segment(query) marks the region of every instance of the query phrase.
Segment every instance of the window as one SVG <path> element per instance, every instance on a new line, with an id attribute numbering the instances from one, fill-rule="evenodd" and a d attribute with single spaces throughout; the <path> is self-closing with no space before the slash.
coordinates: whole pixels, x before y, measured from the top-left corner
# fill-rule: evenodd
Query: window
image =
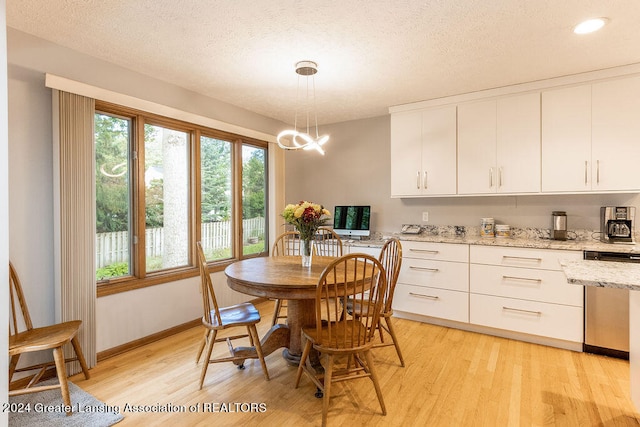
<path id="1" fill-rule="evenodd" d="M 232 142 L 202 135 L 200 139 L 201 185 L 201 241 L 207 260 L 224 260 L 232 257 L 232 234 L 233 230 L 231 221 L 233 217 L 232 192 Z"/>
<path id="2" fill-rule="evenodd" d="M 131 151 L 131 119 L 111 115 L 96 113 L 94 121 L 95 135 L 95 156 L 96 172 L 95 176 L 96 194 L 96 244 L 97 280 L 114 277 L 127 276 L 131 275 L 131 246 L 132 242 L 131 223 L 131 193 L 130 160 L 129 155 Z"/>
<path id="3" fill-rule="evenodd" d="M 144 124 L 144 174 L 145 202 L 144 206 L 145 218 L 145 252 L 146 271 L 150 272 L 189 265 L 189 217 L 190 182 L 189 169 L 189 133 L 160 126 Z"/>
<path id="4" fill-rule="evenodd" d="M 242 206 L 243 210 L 242 214 L 243 220 L 243 253 L 246 255 L 259 253 L 268 251 L 266 247 L 266 188 L 266 150 L 262 148 L 250 146 L 245 144 L 242 148 Z"/>
<path id="5" fill-rule="evenodd" d="M 267 239 L 267 143 L 225 132 L 96 101 L 95 126 L 96 191 L 96 277 L 98 284 L 98 295 L 112 293 L 113 289 L 126 290 L 196 275 L 194 246 L 196 241 L 202 241 L 208 261 L 222 269 L 230 261 L 246 257 L 267 255 L 269 246 Z"/>

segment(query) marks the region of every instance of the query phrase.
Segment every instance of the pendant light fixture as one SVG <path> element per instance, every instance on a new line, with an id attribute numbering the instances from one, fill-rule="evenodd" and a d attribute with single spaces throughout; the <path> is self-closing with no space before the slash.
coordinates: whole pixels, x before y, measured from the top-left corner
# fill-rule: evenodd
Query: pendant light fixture
<path id="1" fill-rule="evenodd" d="M 328 135 L 320 136 L 318 131 L 317 116 L 315 109 L 315 84 L 314 75 L 318 72 L 317 63 L 310 61 L 300 61 L 295 65 L 295 70 L 298 75 L 297 104 L 294 120 L 294 128 L 280 132 L 277 137 L 277 142 L 280 147 L 287 150 L 295 150 L 300 149 L 309 150 L 314 149 L 323 155 L 325 153 L 322 147 L 329 139 Z M 304 104 L 301 106 L 301 79 L 304 79 Z M 298 127 L 299 115 L 305 123 L 301 124 L 300 131 Z M 302 107 L 301 111 L 298 110 Z"/>

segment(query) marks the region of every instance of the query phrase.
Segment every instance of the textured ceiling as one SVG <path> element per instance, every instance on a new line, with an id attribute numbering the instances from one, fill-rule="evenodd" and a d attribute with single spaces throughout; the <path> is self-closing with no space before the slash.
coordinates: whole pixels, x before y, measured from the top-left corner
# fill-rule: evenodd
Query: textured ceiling
<path id="1" fill-rule="evenodd" d="M 299 60 L 314 60 L 320 65 L 315 79 L 318 120 L 321 124 L 338 122 L 387 114 L 390 106 L 640 62 L 640 0 L 389 0 L 7 0 L 7 25 L 50 41 L 284 122 L 292 122 L 296 106 L 297 77 L 293 66 Z M 604 16 L 611 21 L 599 32 L 584 36 L 573 35 L 572 27 L 583 19 Z"/>

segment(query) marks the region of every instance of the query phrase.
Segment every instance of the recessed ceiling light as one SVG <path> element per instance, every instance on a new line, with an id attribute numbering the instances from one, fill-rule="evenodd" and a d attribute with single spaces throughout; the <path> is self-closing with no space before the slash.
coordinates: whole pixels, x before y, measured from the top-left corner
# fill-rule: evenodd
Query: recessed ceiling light
<path id="1" fill-rule="evenodd" d="M 586 34 L 594 32 L 602 28 L 607 22 L 607 18 L 594 18 L 596 19 L 591 19 L 584 21 L 577 25 L 574 29 L 574 33 L 579 34 Z"/>

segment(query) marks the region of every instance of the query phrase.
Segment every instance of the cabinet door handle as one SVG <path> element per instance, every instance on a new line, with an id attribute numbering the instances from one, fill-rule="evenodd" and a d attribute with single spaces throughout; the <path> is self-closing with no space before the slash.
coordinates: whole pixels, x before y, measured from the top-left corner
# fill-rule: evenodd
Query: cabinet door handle
<path id="1" fill-rule="evenodd" d="M 589 161 L 585 160 L 584 177 L 584 182 L 586 186 L 588 182 L 588 162 Z"/>
<path id="2" fill-rule="evenodd" d="M 505 260 L 510 259 L 524 260 L 527 261 L 542 262 L 542 259 L 540 258 L 525 257 L 515 256 L 503 256 L 504 261 Z"/>
<path id="3" fill-rule="evenodd" d="M 417 171 L 417 176 L 416 183 L 417 189 L 420 189 L 420 171 Z"/>
<path id="4" fill-rule="evenodd" d="M 537 283 L 541 283 L 542 281 L 542 279 L 538 279 L 528 278 L 522 277 L 510 276 L 502 275 L 503 279 L 510 280 L 516 280 L 533 282 Z"/>
<path id="5" fill-rule="evenodd" d="M 502 309 L 506 311 L 511 311 L 538 316 L 541 316 L 543 312 L 539 311 L 526 310 L 522 309 L 514 308 L 503 306 Z"/>
<path id="6" fill-rule="evenodd" d="M 503 169 L 501 166 L 499 169 L 498 167 L 498 187 L 502 187 L 502 183 Z"/>
<path id="7" fill-rule="evenodd" d="M 599 186 L 600 176 L 600 171 L 599 164 L 599 160 L 597 160 L 597 174 L 596 181 L 598 182 L 596 182 Z"/>
<path id="8" fill-rule="evenodd" d="M 437 254 L 440 252 L 435 250 L 416 249 L 415 249 L 414 248 L 410 249 L 410 252 L 412 252 L 427 253 L 432 254 Z"/>
<path id="9" fill-rule="evenodd" d="M 428 182 L 427 177 L 428 175 L 427 171 L 424 171 L 423 188 L 423 189 L 427 189 L 427 180 Z"/>
<path id="10" fill-rule="evenodd" d="M 493 186 L 493 169 L 491 166 L 489 169 L 489 176 L 490 188 L 494 187 Z"/>
<path id="11" fill-rule="evenodd" d="M 433 300 L 439 300 L 439 296 L 435 296 L 422 294 L 412 293 L 414 292 L 409 292 L 410 297 L 411 296 L 428 299 Z"/>
<path id="12" fill-rule="evenodd" d="M 424 271 L 437 272 L 440 270 L 436 268 L 418 267 L 414 266 L 410 266 L 409 268 L 415 270 Z"/>

